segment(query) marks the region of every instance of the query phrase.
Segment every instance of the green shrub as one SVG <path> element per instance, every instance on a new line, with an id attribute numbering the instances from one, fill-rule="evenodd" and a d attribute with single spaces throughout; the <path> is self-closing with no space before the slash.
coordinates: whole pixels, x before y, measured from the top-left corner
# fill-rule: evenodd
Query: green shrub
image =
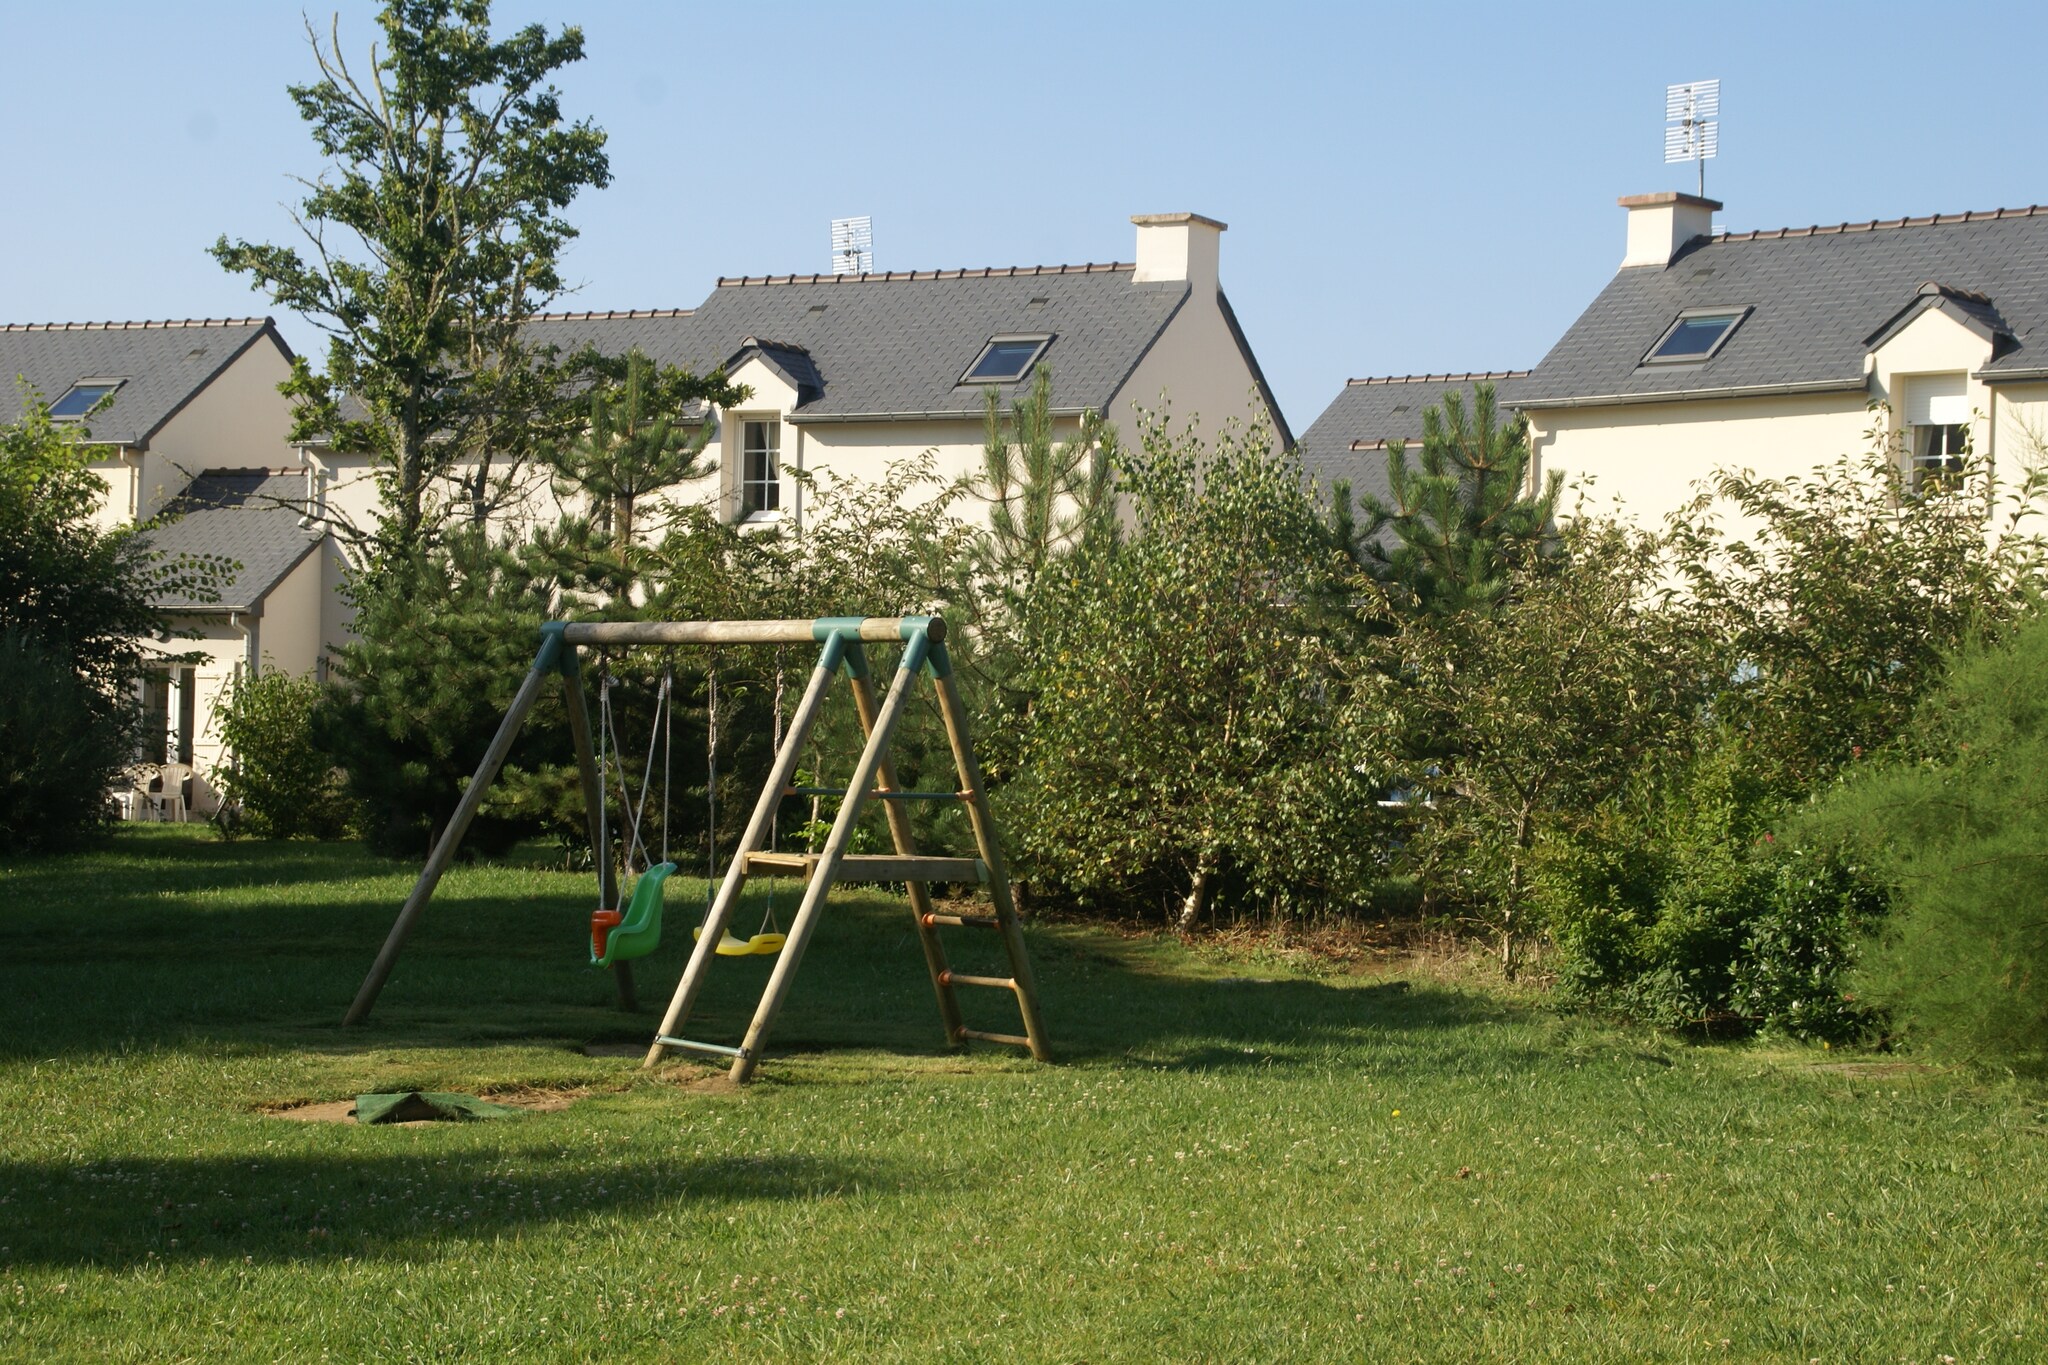
<path id="1" fill-rule="evenodd" d="M 1559 984 L 1565 999 L 1662 1026 L 1728 1034 L 1767 1029 L 1805 1038 L 1841 1039 L 1866 1030 L 1870 1015 L 1844 988 L 1857 942 L 1884 914 L 1885 899 L 1872 875 L 1849 859 L 1787 847 L 1765 828 L 1777 811 L 1741 747 L 1730 744 L 1703 757 L 1681 789 L 1647 817 L 1609 808 L 1579 838 L 1546 851 L 1537 887 L 1560 955 Z"/>
<path id="2" fill-rule="evenodd" d="M 1937 1053 L 2040 1073 L 2048 1070 L 2048 815 L 2048 619 L 2036 614 L 2001 645 L 1972 647 L 1958 656 L 1946 684 L 1921 707 L 1909 749 L 1850 777 L 1818 806 L 1806 827 L 1814 836 L 1859 846 L 1896 887 L 1896 911 L 1867 950 L 1854 979 L 1860 990 L 1886 1009 L 1907 1039 Z"/>
<path id="3" fill-rule="evenodd" d="M 313 742 L 311 717 L 322 701 L 323 689 L 314 681 L 271 670 L 252 679 L 238 678 L 227 694 L 222 711 L 221 736 L 229 756 L 225 765 L 211 773 L 213 783 L 237 812 L 240 826 L 261 837 L 338 838 L 351 824 L 352 808 L 332 756 Z"/>
<path id="4" fill-rule="evenodd" d="M 77 845 L 98 832 L 107 820 L 107 787 L 131 754 L 126 712 L 112 706 L 63 659 L 18 630 L 0 628 L 0 851 L 11 853 L 48 851 Z"/>

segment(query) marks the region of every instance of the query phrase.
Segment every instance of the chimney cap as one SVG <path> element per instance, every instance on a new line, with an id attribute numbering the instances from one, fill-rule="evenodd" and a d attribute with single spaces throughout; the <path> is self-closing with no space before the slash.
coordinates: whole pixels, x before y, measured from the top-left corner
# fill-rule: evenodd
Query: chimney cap
<path id="1" fill-rule="evenodd" d="M 1645 194 L 1622 196 L 1616 201 L 1619 206 L 1630 209 L 1666 206 L 1682 206 L 1697 207 L 1717 211 L 1725 206 L 1719 201 L 1688 193 L 1673 191 L 1665 191 Z"/>
<path id="2" fill-rule="evenodd" d="M 1227 223 L 1200 214 L 1189 212 L 1145 214 L 1132 215 L 1130 222 L 1138 226 L 1158 226 L 1188 224 L 1198 224 L 1214 228 L 1220 231 L 1227 230 Z"/>

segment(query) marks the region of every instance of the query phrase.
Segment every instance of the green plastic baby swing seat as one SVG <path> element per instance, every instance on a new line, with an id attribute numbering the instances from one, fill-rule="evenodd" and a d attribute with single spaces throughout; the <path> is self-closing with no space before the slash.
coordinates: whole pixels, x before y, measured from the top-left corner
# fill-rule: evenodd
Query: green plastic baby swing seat
<path id="1" fill-rule="evenodd" d="M 612 923 L 615 912 L 600 910 L 593 913 L 591 965 L 601 967 L 646 956 L 659 946 L 663 901 L 663 883 L 677 868 L 672 861 L 650 867 L 639 879 L 626 912 Z"/>

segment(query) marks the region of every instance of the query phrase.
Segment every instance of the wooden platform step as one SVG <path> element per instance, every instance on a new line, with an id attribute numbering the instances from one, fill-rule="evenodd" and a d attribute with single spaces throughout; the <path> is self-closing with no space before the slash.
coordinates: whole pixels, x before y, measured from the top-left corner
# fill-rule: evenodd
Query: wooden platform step
<path id="1" fill-rule="evenodd" d="M 847 855 L 839 862 L 837 879 L 844 882 L 877 883 L 901 882 L 952 883 L 981 882 L 986 880 L 986 867 L 978 858 L 890 855 Z M 750 874 L 797 876 L 809 881 L 822 859 L 822 854 L 755 852 L 746 855 L 746 871 Z"/>

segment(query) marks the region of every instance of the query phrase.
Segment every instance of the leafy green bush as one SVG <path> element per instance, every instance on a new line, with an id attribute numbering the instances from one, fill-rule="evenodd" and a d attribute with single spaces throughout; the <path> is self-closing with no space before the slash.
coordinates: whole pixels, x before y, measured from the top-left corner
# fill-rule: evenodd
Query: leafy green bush
<path id="1" fill-rule="evenodd" d="M 1018 720 L 1015 779 L 1000 799 L 1022 870 L 1040 886 L 1136 902 L 1169 897 L 1183 929 L 1232 892 L 1264 908 L 1293 912 L 1357 904 L 1380 871 L 1370 853 L 1379 820 L 1373 785 L 1332 751 L 1343 695 L 1340 650 L 1315 624 L 1318 605 L 1338 595 L 1346 564 L 1334 548 L 1292 458 L 1271 456 L 1261 437 L 1228 428 L 1213 446 L 1155 423 L 1117 471 L 1118 491 L 1130 512 L 1129 534 L 1054 560 L 1038 578 L 1018 632 L 1023 655 L 1014 685 L 1033 702 Z"/>
<path id="2" fill-rule="evenodd" d="M 129 758 L 131 737 L 124 712 L 106 706 L 105 699 L 76 673 L 69 662 L 18 630 L 0 628 L 0 852 L 46 852 L 79 844 L 101 829 L 107 814 L 106 793 L 112 777 Z"/>
<path id="3" fill-rule="evenodd" d="M 1702 758 L 1683 787 L 1646 817 L 1609 807 L 1583 836 L 1545 851 L 1537 878 L 1538 892 L 1560 953 L 1559 982 L 1564 998 L 1655 1024 L 1724 1034 L 1769 1029 L 1804 1038 L 1841 1039 L 1866 1029 L 1870 1015 L 1844 988 L 1857 941 L 1884 915 L 1885 897 L 1870 872 L 1844 858 L 1787 847 L 1765 828 L 1777 811 L 1744 748 L 1730 743 Z"/>
<path id="4" fill-rule="evenodd" d="M 1946 685 L 1923 704 L 1906 752 L 1853 774 L 1820 804 L 1805 827 L 1812 835 L 1861 847 L 1897 887 L 1895 912 L 1867 951 L 1854 980 L 1887 1011 L 1906 1038 L 1937 1053 L 2048 1073 L 2048 914 L 2048 711 L 2048 619 L 2035 614 L 2001 645 L 1972 647 L 1957 658 Z"/>
<path id="5" fill-rule="evenodd" d="M 230 760 L 211 774 L 212 781 L 238 814 L 239 827 L 264 838 L 338 838 L 350 825 L 353 811 L 332 756 L 313 742 L 312 718 L 323 697 L 323 689 L 315 681 L 272 670 L 253 678 L 237 678 L 224 700 L 219 729 Z"/>

